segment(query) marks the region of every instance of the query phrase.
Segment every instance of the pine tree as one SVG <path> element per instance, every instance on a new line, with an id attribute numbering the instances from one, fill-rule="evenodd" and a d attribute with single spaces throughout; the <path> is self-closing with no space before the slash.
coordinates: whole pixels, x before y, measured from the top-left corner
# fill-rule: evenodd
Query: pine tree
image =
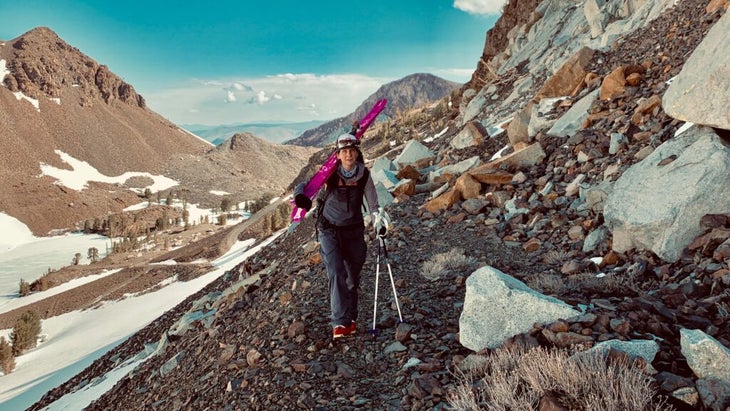
<path id="1" fill-rule="evenodd" d="M 10 344 L 4 337 L 0 337 L 0 365 L 2 368 L 4 374 L 6 375 L 10 373 L 14 370 L 15 366 L 15 361 L 12 348 Z"/>
<path id="2" fill-rule="evenodd" d="M 39 315 L 35 311 L 27 310 L 17 319 L 10 335 L 10 340 L 12 344 L 12 351 L 15 356 L 22 354 L 26 350 L 33 348 L 37 345 L 37 338 L 41 331 L 41 323 Z"/>
<path id="3" fill-rule="evenodd" d="M 96 247 L 92 247 L 88 249 L 88 251 L 87 258 L 93 263 L 97 262 L 99 257 L 98 249 Z"/>
<path id="4" fill-rule="evenodd" d="M 148 206 L 151 206 L 152 200 L 152 193 L 150 188 L 148 186 L 144 191 L 144 196 L 148 201 Z"/>

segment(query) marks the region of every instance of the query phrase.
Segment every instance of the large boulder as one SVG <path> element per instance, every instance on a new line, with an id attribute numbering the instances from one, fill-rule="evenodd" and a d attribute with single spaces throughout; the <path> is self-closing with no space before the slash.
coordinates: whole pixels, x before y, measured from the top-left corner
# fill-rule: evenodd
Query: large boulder
<path id="1" fill-rule="evenodd" d="M 551 323 L 558 319 L 574 317 L 581 314 L 567 304 L 555 298 L 543 295 L 531 289 L 520 281 L 492 267 L 484 266 L 470 275 L 466 282 L 466 292 L 463 309 L 459 321 L 460 344 L 476 352 L 485 348 L 495 348 L 512 336 L 529 331 L 535 323 Z"/>
<path id="2" fill-rule="evenodd" d="M 681 351 L 687 360 L 687 364 L 698 377 L 703 378 L 715 378 L 726 382 L 730 382 L 730 350 L 715 339 L 700 330 L 686 329 L 680 329 L 680 339 Z"/>
<path id="3" fill-rule="evenodd" d="M 726 14 L 715 24 L 685 63 L 680 73 L 674 80 L 664 94 L 662 101 L 664 111 L 671 116 L 681 120 L 715 127 L 730 130 L 730 43 L 727 38 L 730 31 L 730 12 Z"/>
<path id="4" fill-rule="evenodd" d="M 730 172 L 730 147 L 711 128 L 694 126 L 687 131 L 664 143 L 642 161 L 629 168 L 616 182 L 604 205 L 604 217 L 613 234 L 613 250 L 623 252 L 633 248 L 650 250 L 666 261 L 673 262 L 678 260 L 684 248 L 703 231 L 699 224 L 701 218 L 706 214 L 721 214 L 730 212 L 730 187 L 727 183 Z"/>
<path id="5" fill-rule="evenodd" d="M 416 140 L 409 140 L 406 144 L 402 151 L 396 158 L 394 161 L 399 167 L 405 167 L 406 165 L 419 163 L 423 160 L 434 157 L 434 153 L 420 142 Z"/>

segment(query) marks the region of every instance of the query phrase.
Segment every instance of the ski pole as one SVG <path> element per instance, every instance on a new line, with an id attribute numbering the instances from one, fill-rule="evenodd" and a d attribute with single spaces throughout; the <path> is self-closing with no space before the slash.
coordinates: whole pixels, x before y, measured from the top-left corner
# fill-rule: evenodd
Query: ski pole
<path id="1" fill-rule="evenodd" d="M 390 264 L 388 258 L 387 248 L 383 237 L 379 236 L 380 245 L 384 253 L 384 259 L 387 266 L 391 284 L 393 295 L 396 305 L 399 317 L 399 322 L 403 324 L 403 320 L 397 294 L 393 276 Z"/>
<path id="2" fill-rule="evenodd" d="M 377 303 L 378 295 L 379 281 L 380 263 L 380 259 L 381 253 L 379 247 L 376 265 L 375 288 L 374 298 L 373 317 L 372 329 L 370 331 L 371 335 L 377 335 L 378 331 L 376 328 Z"/>
<path id="3" fill-rule="evenodd" d="M 377 336 L 378 332 L 376 328 L 377 303 L 379 283 L 380 263 L 381 255 L 382 255 L 388 269 L 389 276 L 391 283 L 392 290 L 396 305 L 399 317 L 399 322 L 403 324 L 403 319 L 393 278 L 392 271 L 387 254 L 387 248 L 383 236 L 378 236 L 379 241 L 376 267 L 375 290 L 373 313 L 373 324 L 370 333 Z"/>

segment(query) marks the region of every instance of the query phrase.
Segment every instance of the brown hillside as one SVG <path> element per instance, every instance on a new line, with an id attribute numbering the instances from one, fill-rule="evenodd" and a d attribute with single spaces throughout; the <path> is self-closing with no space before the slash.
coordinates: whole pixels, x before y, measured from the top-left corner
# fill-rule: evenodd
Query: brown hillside
<path id="1" fill-rule="evenodd" d="M 55 178 L 42 176 L 41 164 L 68 170 L 72 167 L 61 159 L 61 152 L 87 163 L 105 176 L 114 177 L 129 172 L 147 172 L 153 175 L 163 175 L 180 182 L 173 190 L 186 192 L 187 200 L 209 207 L 218 206 L 222 198 L 209 192 L 215 190 L 231 193 L 231 201 L 255 200 L 264 193 L 280 194 L 315 150 L 298 147 L 276 145 L 254 137 L 233 138 L 219 149 L 176 126 L 146 107 L 144 98 L 129 84 L 100 64 L 66 43 L 48 28 L 37 28 L 0 45 L 0 59 L 5 60 L 7 69 L 0 87 L 0 158 L 0 211 L 21 220 L 38 236 L 47 235 L 51 230 L 71 228 L 82 221 L 115 213 L 142 200 L 130 188 L 142 189 L 151 179 L 130 179 L 120 186 L 91 182 L 81 192 L 58 184 Z"/>
<path id="2" fill-rule="evenodd" d="M 77 49 L 68 45 L 48 28 L 38 28 L 7 42 L 0 49 L 0 58 L 5 60 L 9 74 L 5 75 L 0 93 L 0 190 L 4 193 L 0 201 L 0 210 L 21 220 L 37 235 L 45 235 L 53 228 L 65 228 L 82 219 L 117 211 L 138 201 L 130 191 L 95 184 L 79 193 L 55 184 L 53 178 L 39 178 L 42 163 L 69 170 L 61 160 L 56 149 L 88 163 L 106 176 L 116 176 L 128 171 L 158 173 L 163 163 L 173 156 L 184 154 L 202 154 L 210 145 L 186 133 L 146 107 L 143 98 L 135 92 L 134 88 Z M 37 100 L 38 109 L 26 99 L 20 95 Z"/>

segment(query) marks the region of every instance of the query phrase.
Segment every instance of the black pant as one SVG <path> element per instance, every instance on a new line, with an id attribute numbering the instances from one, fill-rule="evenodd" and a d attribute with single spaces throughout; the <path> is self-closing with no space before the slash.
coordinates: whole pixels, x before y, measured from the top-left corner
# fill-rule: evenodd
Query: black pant
<path id="1" fill-rule="evenodd" d="M 366 258 L 367 248 L 364 237 L 364 224 L 358 224 L 345 227 L 337 227 L 324 222 L 319 228 L 320 252 L 324 262 L 328 277 L 328 285 L 330 298 L 332 326 L 341 325 L 349 325 L 351 321 L 356 321 L 357 317 L 358 290 L 360 279 L 360 274 Z"/>

